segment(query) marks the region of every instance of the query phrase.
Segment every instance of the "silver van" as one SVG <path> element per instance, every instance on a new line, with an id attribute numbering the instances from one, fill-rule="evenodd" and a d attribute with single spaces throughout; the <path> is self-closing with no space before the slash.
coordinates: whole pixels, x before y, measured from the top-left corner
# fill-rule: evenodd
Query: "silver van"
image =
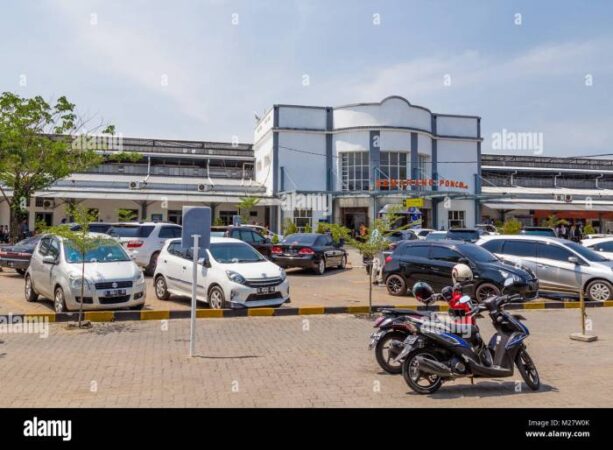
<path id="1" fill-rule="evenodd" d="M 613 262 L 598 253 L 575 242 L 567 240 L 542 236 L 520 235 L 483 236 L 476 244 L 483 247 L 501 258 L 527 266 L 535 273 L 539 281 L 539 289 L 544 292 L 567 293 L 573 293 L 578 294 L 582 288 L 588 300 L 605 301 L 613 298 Z"/>

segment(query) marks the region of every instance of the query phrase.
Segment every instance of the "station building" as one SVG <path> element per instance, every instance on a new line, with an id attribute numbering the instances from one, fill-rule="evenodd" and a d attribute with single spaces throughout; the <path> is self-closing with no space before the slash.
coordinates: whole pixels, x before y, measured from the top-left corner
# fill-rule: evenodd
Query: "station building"
<path id="1" fill-rule="evenodd" d="M 279 229 L 288 218 L 303 227 L 307 223 L 314 225 L 321 220 L 344 224 L 355 231 L 361 224 L 367 225 L 391 205 L 401 204 L 408 198 L 423 198 L 419 210 L 423 227 L 446 228 L 453 226 L 474 226 L 480 218 L 480 163 L 481 143 L 480 118 L 476 116 L 434 113 L 399 96 L 392 96 L 375 103 L 360 103 L 334 107 L 325 106 L 275 105 L 263 116 L 257 125 L 254 138 L 255 180 L 264 187 L 267 195 L 280 200 L 281 204 L 271 208 L 271 222 Z"/>

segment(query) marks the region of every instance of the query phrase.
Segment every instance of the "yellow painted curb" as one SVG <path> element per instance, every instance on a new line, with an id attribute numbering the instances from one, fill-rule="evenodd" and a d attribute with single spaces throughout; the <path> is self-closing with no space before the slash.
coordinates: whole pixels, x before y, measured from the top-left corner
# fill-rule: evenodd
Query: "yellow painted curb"
<path id="1" fill-rule="evenodd" d="M 274 314 L 274 308 L 258 308 L 254 309 L 250 309 L 246 312 L 248 312 L 248 316 L 273 316 Z"/>
<path id="2" fill-rule="evenodd" d="M 56 321 L 56 317 L 55 313 L 42 313 L 38 314 L 30 313 L 24 316 L 27 322 L 30 319 L 40 320 L 38 319 L 42 318 L 46 319 L 49 322 L 54 322 Z"/>
<path id="3" fill-rule="evenodd" d="M 223 316 L 223 310 L 219 309 L 197 309 L 196 312 L 196 317 L 199 318 L 222 318 Z"/>
<path id="4" fill-rule="evenodd" d="M 323 307 L 301 307 L 303 308 L 299 308 L 299 315 L 307 315 L 320 314 L 324 314 L 325 308 Z"/>
<path id="5" fill-rule="evenodd" d="M 544 302 L 537 302 L 535 303 L 526 303 L 522 304 L 522 309 L 545 309 L 546 307 Z"/>
<path id="6" fill-rule="evenodd" d="M 443 305 L 438 305 L 439 311 L 448 311 L 450 309 L 449 306 L 450 305 L 445 304 Z"/>
<path id="7" fill-rule="evenodd" d="M 113 321 L 114 317 L 114 313 L 111 311 L 87 311 L 84 315 L 85 320 L 88 320 L 94 322 L 106 322 Z"/>
<path id="8" fill-rule="evenodd" d="M 393 305 L 393 308 L 402 309 L 413 309 L 417 308 L 417 305 Z"/>
<path id="9" fill-rule="evenodd" d="M 605 301 L 603 306 L 606 307 L 613 307 L 613 300 L 608 300 L 610 301 Z"/>
<path id="10" fill-rule="evenodd" d="M 167 310 L 143 310 L 140 315 L 140 319 L 143 320 L 162 320 L 169 319 L 171 313 Z"/>
<path id="11" fill-rule="evenodd" d="M 369 311 L 369 307 L 367 306 L 349 306 L 345 309 L 347 309 L 347 313 L 368 313 Z M 375 307 L 373 305 L 373 311 Z"/>
<path id="12" fill-rule="evenodd" d="M 564 302 L 564 308 L 569 308 L 567 309 L 574 308 L 580 308 L 580 302 Z"/>

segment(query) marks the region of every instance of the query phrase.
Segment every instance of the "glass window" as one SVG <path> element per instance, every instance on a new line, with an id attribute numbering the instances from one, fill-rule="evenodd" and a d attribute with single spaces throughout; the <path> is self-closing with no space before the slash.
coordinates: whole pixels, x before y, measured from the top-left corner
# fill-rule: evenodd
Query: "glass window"
<path id="1" fill-rule="evenodd" d="M 139 237 L 144 238 L 149 237 L 155 226 L 124 225 L 114 225 L 108 230 L 108 234 L 112 236 L 125 237 Z"/>
<path id="2" fill-rule="evenodd" d="M 299 232 L 304 232 L 307 226 L 312 226 L 312 209 L 295 209 L 293 215 L 293 220 Z"/>
<path id="3" fill-rule="evenodd" d="M 467 244 L 458 246 L 459 251 L 468 259 L 472 261 L 483 262 L 493 262 L 498 261 L 498 258 L 488 250 L 476 245 L 471 244 Z"/>
<path id="4" fill-rule="evenodd" d="M 465 211 L 461 210 L 449 210 L 448 213 L 448 229 L 455 228 L 461 228 L 465 227 Z"/>
<path id="5" fill-rule="evenodd" d="M 49 255 L 54 256 L 52 257 L 57 258 L 59 255 L 60 250 L 60 246 L 59 242 L 57 238 L 53 238 L 50 240 L 49 251 Z"/>
<path id="6" fill-rule="evenodd" d="M 410 257 L 428 258 L 430 251 L 430 246 L 421 246 L 405 245 L 398 248 L 400 255 Z"/>
<path id="7" fill-rule="evenodd" d="M 282 240 L 282 244 L 289 245 L 314 245 L 318 235 L 314 234 L 292 234 L 287 236 Z"/>
<path id="8" fill-rule="evenodd" d="M 548 259 L 567 262 L 569 257 L 575 256 L 572 252 L 557 245 L 553 244 L 549 244 L 537 243 L 537 257 L 539 258 Z"/>
<path id="9" fill-rule="evenodd" d="M 369 190 L 369 169 L 368 152 L 343 152 L 340 157 L 341 169 L 341 189 L 344 191 L 352 191 Z"/>
<path id="10" fill-rule="evenodd" d="M 221 244 L 211 244 L 209 251 L 214 260 L 222 264 L 252 262 L 256 262 L 265 261 L 262 255 L 248 245 L 243 243 L 225 243 Z"/>
<path id="11" fill-rule="evenodd" d="M 604 242 L 588 247 L 594 250 L 608 252 L 613 252 L 613 241 L 608 241 L 610 242 Z"/>
<path id="12" fill-rule="evenodd" d="M 110 239 L 104 239 L 97 243 L 95 247 L 87 250 L 85 253 L 84 258 L 85 263 L 95 262 L 100 263 L 128 261 L 131 260 L 126 253 L 121 245 L 114 240 Z M 67 263 L 82 263 L 82 258 L 81 251 L 70 241 L 64 241 L 64 255 Z"/>
<path id="13" fill-rule="evenodd" d="M 161 238 L 176 238 L 181 236 L 181 229 L 177 227 L 173 227 L 165 226 L 160 229 L 159 236 Z"/>
<path id="14" fill-rule="evenodd" d="M 423 154 L 418 154 L 417 171 L 417 178 L 425 180 L 431 178 L 431 166 L 430 159 L 429 155 Z M 422 185 L 418 185 L 416 189 L 419 191 L 432 189 L 428 186 L 428 187 Z"/>
<path id="15" fill-rule="evenodd" d="M 569 241 L 564 242 L 564 246 L 574 251 L 589 261 L 596 262 L 605 262 L 610 260 L 600 255 L 596 252 L 582 245 L 575 242 Z"/>
<path id="16" fill-rule="evenodd" d="M 431 251 L 431 259 L 444 261 L 451 262 L 458 262 L 462 256 L 457 252 L 450 249 L 446 247 L 442 247 L 434 246 Z"/>
<path id="17" fill-rule="evenodd" d="M 252 243 L 254 242 L 253 233 L 251 230 L 241 229 L 240 232 L 240 240 L 244 241 L 245 242 Z"/>
<path id="18" fill-rule="evenodd" d="M 504 254 L 521 257 L 536 257 L 536 247 L 533 242 L 528 241 L 514 240 L 509 240 L 504 242 L 502 249 L 502 253 Z"/>
<path id="19" fill-rule="evenodd" d="M 502 253 L 502 248 L 504 241 L 502 240 L 497 239 L 495 240 L 490 240 L 484 243 L 483 243 L 482 247 L 492 253 Z"/>
<path id="20" fill-rule="evenodd" d="M 375 177 L 378 178 L 393 180 L 407 180 L 407 152 L 380 152 L 380 173 Z M 380 190 L 400 190 L 404 188 L 400 185 L 393 187 L 381 186 Z"/>
<path id="21" fill-rule="evenodd" d="M 44 256 L 48 255 L 51 238 L 47 237 L 41 239 L 41 243 L 39 247 L 38 251 L 40 255 Z"/>
<path id="22" fill-rule="evenodd" d="M 256 231 L 252 231 L 252 233 L 253 241 L 257 244 L 265 243 L 266 239 L 257 232 Z"/>

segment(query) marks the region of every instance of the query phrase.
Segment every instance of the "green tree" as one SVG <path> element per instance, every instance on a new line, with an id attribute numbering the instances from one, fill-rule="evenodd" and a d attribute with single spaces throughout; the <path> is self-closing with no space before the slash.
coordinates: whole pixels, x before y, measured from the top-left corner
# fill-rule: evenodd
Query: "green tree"
<path id="1" fill-rule="evenodd" d="M 310 223 L 307 223 L 304 228 L 304 232 L 307 233 L 312 233 L 312 227 Z"/>
<path id="2" fill-rule="evenodd" d="M 85 271 L 85 257 L 86 253 L 107 241 L 115 243 L 117 242 L 111 238 L 95 234 L 93 235 L 89 233 L 89 226 L 96 218 L 89 211 L 84 208 L 76 206 L 70 206 L 69 213 L 73 218 L 75 224 L 79 225 L 78 230 L 71 230 L 71 228 L 65 225 L 61 225 L 41 228 L 41 232 L 45 234 L 51 234 L 60 237 L 64 240 L 64 245 L 68 245 L 79 252 L 81 261 L 81 287 L 80 298 L 84 299 Z M 80 329 L 83 325 L 83 301 L 81 300 L 79 308 L 78 323 Z"/>
<path id="3" fill-rule="evenodd" d="M 88 145 L 74 145 L 82 142 L 87 135 L 81 134 L 81 141 L 76 140 L 77 133 L 88 123 L 78 117 L 75 106 L 62 96 L 52 105 L 40 96 L 25 98 L 9 92 L 4 92 L 0 97 L 0 193 L 9 206 L 11 242 L 15 242 L 19 236 L 19 223 L 27 217 L 25 209 L 33 193 L 47 188 L 57 181 L 70 175 L 75 172 L 80 172 L 101 164 L 106 160 L 115 160 L 118 154 L 104 154 Z M 114 127 L 109 125 L 102 130 L 102 134 L 114 135 Z M 119 159 L 126 158 L 129 154 L 125 152 Z M 101 130 L 101 126 L 92 132 Z"/>
<path id="4" fill-rule="evenodd" d="M 127 209 L 121 208 L 117 210 L 118 220 L 118 222 L 129 222 L 137 220 L 138 217 L 136 213 L 131 209 Z"/>
<path id="5" fill-rule="evenodd" d="M 596 232 L 593 226 L 589 223 L 587 223 L 583 228 L 583 233 L 584 235 L 591 234 L 595 234 Z"/>
<path id="6" fill-rule="evenodd" d="M 502 234 L 519 234 L 522 228 L 522 225 L 520 221 L 514 218 L 512 218 L 505 221 L 502 226 Z"/>
<path id="7" fill-rule="evenodd" d="M 289 236 L 287 235 L 293 234 L 297 232 L 297 227 L 293 220 L 289 218 L 286 218 L 284 222 L 283 231 L 284 236 Z"/>
<path id="8" fill-rule="evenodd" d="M 213 224 L 215 226 L 223 226 L 224 224 L 223 220 L 219 216 L 214 219 Z"/>
<path id="9" fill-rule="evenodd" d="M 241 217 L 241 223 L 245 224 L 249 224 L 250 214 L 251 210 L 256 207 L 259 203 L 261 199 L 254 197 L 241 197 L 238 207 L 239 209 L 239 213 Z"/>

